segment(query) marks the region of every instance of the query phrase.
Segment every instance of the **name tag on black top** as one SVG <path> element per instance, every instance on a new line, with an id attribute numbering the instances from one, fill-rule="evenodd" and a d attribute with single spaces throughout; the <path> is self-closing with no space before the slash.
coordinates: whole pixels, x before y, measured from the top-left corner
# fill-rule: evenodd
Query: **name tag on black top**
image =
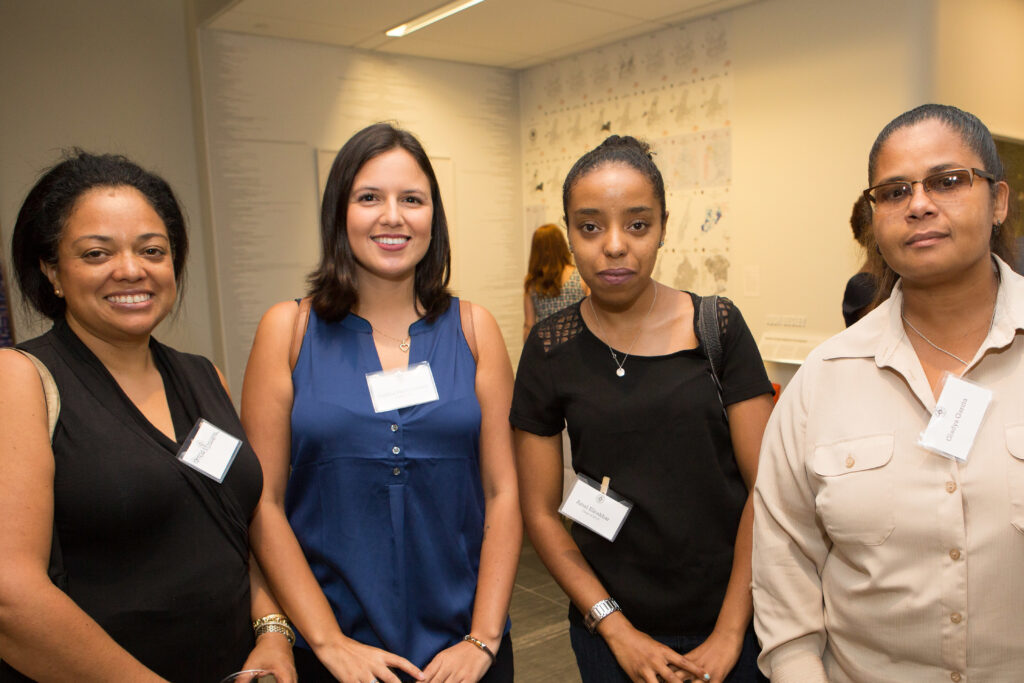
<path id="1" fill-rule="evenodd" d="M 241 440 L 231 435 L 204 419 L 200 418 L 185 441 L 177 456 L 183 463 L 216 481 L 222 483 L 233 462 L 241 446 Z"/>
<path id="2" fill-rule="evenodd" d="M 605 486 L 598 486 L 596 482 L 581 474 L 577 474 L 577 480 L 567 495 L 558 512 L 610 541 L 614 541 L 632 508 L 632 503 Z"/>

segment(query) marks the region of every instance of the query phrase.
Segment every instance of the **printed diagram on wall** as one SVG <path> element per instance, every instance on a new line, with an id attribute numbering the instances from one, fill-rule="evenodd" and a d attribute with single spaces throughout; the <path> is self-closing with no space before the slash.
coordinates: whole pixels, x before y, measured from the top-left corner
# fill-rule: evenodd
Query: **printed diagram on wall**
<path id="1" fill-rule="evenodd" d="M 731 111 L 732 82 L 730 71 L 728 17 L 712 17 L 644 36 L 533 68 L 523 75 L 522 86 L 524 130 L 523 169 L 526 234 L 531 234 L 537 221 L 562 223 L 562 183 L 574 160 L 612 134 L 631 135 L 649 142 L 665 181 L 669 214 L 667 238 L 653 276 L 669 285 L 706 294 L 727 292 L 730 270 Z"/>

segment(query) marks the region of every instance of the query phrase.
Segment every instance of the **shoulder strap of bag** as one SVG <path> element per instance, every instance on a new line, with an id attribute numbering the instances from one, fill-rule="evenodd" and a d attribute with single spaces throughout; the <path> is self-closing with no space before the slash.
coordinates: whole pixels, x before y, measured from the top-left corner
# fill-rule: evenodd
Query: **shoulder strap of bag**
<path id="1" fill-rule="evenodd" d="M 295 320 L 291 344 L 289 350 L 289 362 L 290 370 L 294 371 L 307 327 L 311 305 L 311 297 L 307 296 L 298 301 L 298 311 Z"/>
<path id="2" fill-rule="evenodd" d="M 472 315 L 472 303 L 466 300 L 460 299 L 459 303 L 460 309 L 460 315 L 463 332 L 475 361 L 478 361 L 478 353 L 473 320 Z"/>
<path id="3" fill-rule="evenodd" d="M 711 368 L 711 373 L 722 409 L 724 419 L 728 424 L 728 418 L 722 395 L 721 375 L 724 356 L 719 319 L 718 304 L 718 295 L 701 297 L 699 305 L 698 328 L 701 343 L 704 349 Z"/>
<path id="4" fill-rule="evenodd" d="M 60 412 L 60 397 L 58 388 L 52 375 L 46 366 L 34 355 L 20 349 L 14 349 L 30 360 L 36 368 L 42 384 L 47 412 L 48 426 L 51 442 Z"/>

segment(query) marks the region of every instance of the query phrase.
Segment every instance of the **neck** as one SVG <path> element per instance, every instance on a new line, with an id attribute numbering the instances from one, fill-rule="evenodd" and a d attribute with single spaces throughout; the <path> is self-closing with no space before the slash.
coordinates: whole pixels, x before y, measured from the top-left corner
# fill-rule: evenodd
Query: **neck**
<path id="1" fill-rule="evenodd" d="M 69 327 L 75 334 L 100 361 L 112 375 L 117 376 L 123 374 L 142 373 L 153 367 L 152 355 L 149 350 L 150 334 L 140 338 L 128 338 L 113 340 L 99 337 L 80 324 L 72 315 L 68 314 L 66 318 Z"/>
<path id="2" fill-rule="evenodd" d="M 655 292 L 658 285 L 653 279 L 648 279 L 647 283 L 636 297 L 628 301 L 609 301 L 603 300 L 592 291 L 590 296 L 591 302 L 597 313 L 606 327 L 628 327 L 633 328 L 646 317 L 655 299 Z"/>
<path id="3" fill-rule="evenodd" d="M 387 280 L 367 274 L 358 278 L 358 302 L 353 311 L 386 333 L 404 334 L 409 325 L 423 315 L 415 296 L 414 280 L 412 276 L 401 280 Z"/>
<path id="4" fill-rule="evenodd" d="M 943 330 L 950 337 L 964 336 L 975 331 L 980 326 L 987 327 L 991 319 L 998 289 L 998 276 L 991 261 L 987 261 L 974 277 L 959 279 L 955 281 L 921 286 L 903 281 L 903 314 L 918 327 L 925 326 L 933 330 Z M 957 321 L 952 326 L 949 321 Z"/>

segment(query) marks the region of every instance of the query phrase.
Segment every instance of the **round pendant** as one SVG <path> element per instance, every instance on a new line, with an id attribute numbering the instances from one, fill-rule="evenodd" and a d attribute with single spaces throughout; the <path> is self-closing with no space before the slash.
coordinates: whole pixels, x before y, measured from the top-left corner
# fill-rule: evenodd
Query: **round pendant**
<path id="1" fill-rule="evenodd" d="M 616 371 L 616 375 L 619 377 L 623 377 L 626 374 L 624 369 L 620 366 Z"/>

